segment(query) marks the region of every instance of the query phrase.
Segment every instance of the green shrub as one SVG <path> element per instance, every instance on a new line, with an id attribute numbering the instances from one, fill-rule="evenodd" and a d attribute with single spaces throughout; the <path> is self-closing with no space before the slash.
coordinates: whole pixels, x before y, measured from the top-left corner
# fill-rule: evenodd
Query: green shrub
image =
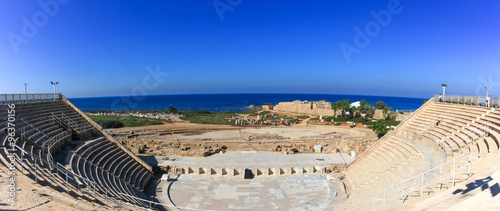
<path id="1" fill-rule="evenodd" d="M 89 115 L 90 118 L 105 128 L 109 128 L 130 127 L 134 127 L 152 125 L 159 125 L 164 123 L 165 122 L 169 122 L 166 120 L 141 117 L 127 116 L 103 116 Z"/>
<path id="2" fill-rule="evenodd" d="M 100 124 L 104 129 L 113 128 L 119 128 L 124 127 L 124 124 L 121 122 L 117 120 L 102 120 L 104 121 L 99 121 L 98 124 Z"/>
<path id="3" fill-rule="evenodd" d="M 168 108 L 168 112 L 171 113 L 177 113 L 178 112 L 177 109 L 172 106 L 169 106 Z"/>
<path id="4" fill-rule="evenodd" d="M 390 130 L 386 128 L 386 122 L 385 122 L 382 120 L 377 120 L 374 124 L 372 129 L 377 135 L 380 138 L 386 134 L 386 133 Z"/>

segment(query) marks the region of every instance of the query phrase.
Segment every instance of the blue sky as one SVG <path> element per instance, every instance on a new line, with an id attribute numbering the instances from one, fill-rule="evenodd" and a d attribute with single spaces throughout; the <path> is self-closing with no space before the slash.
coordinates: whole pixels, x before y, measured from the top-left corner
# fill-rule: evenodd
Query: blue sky
<path id="1" fill-rule="evenodd" d="M 493 87 L 491 94 L 497 97 L 500 92 L 500 1 L 445 0 L 441 1 L 421 0 L 383 0 L 379 1 L 341 0 L 293 1 L 236 0 L 194 1 L 189 0 L 153 1 L 42 0 L 38 1 L 0 1 L 0 68 L 3 78 L 0 88 L 4 93 L 24 93 L 24 83 L 29 83 L 28 92 L 52 92 L 50 81 L 59 81 L 58 90 L 69 97 L 113 96 L 138 94 L 251 93 L 302 93 L 398 96 L 427 98 L 441 91 L 440 83 L 448 83 L 447 94 L 484 95 L 486 85 Z M 341 45 L 350 46 L 357 51 L 346 56 Z M 372 11 L 377 14 L 387 14 L 391 17 L 380 15 L 382 22 L 372 15 Z M 359 28 L 363 35 L 358 34 L 354 28 Z M 163 73 L 155 76 L 150 71 Z"/>

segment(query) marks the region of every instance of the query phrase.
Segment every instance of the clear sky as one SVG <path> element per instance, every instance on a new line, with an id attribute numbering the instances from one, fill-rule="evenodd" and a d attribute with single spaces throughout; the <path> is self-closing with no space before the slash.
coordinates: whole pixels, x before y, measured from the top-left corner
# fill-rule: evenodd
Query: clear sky
<path id="1" fill-rule="evenodd" d="M 398 96 L 427 98 L 441 91 L 440 83 L 448 83 L 447 94 L 486 95 L 484 86 L 489 85 L 493 96 L 500 96 L 500 1 L 442 0 L 378 0 L 374 1 L 348 0 L 287 1 L 283 0 L 214 0 L 200 1 L 186 0 L 138 1 L 58 0 L 22 1 L 0 0 L 0 68 L 2 80 L 0 87 L 3 93 L 24 93 L 24 83 L 28 83 L 28 91 L 37 93 L 52 92 L 50 81 L 59 81 L 57 89 L 68 97 L 114 96 L 138 94 L 251 93 L 306 93 Z"/>

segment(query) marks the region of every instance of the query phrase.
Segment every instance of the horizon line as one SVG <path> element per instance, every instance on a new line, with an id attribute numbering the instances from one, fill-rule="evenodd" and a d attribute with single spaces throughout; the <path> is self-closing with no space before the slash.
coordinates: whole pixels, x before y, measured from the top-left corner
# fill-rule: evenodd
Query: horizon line
<path id="1" fill-rule="evenodd" d="M 69 98 L 67 99 L 72 99 L 93 98 L 100 98 L 121 97 L 128 97 L 147 96 L 145 97 L 152 96 L 169 96 L 190 95 L 235 95 L 256 94 L 265 94 L 269 95 L 276 94 L 295 95 L 299 94 L 308 95 L 336 95 L 357 96 L 363 96 L 378 97 L 382 97 L 403 98 L 424 99 L 429 99 L 433 97 L 433 96 L 429 98 L 413 97 L 393 96 L 373 95 L 351 94 L 329 94 L 309 93 L 194 93 L 190 94 L 165 94 L 143 95 L 137 95 L 115 96 L 100 96 L 74 97 Z"/>

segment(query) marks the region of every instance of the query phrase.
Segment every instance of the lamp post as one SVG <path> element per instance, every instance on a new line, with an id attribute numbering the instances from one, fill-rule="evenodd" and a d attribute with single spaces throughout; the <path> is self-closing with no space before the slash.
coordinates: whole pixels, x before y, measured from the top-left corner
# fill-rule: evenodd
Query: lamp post
<path id="1" fill-rule="evenodd" d="M 55 99 L 56 89 L 56 84 L 57 86 L 59 82 L 52 82 L 51 80 L 51 85 L 53 85 L 54 92 L 53 95 L 53 101 Z"/>
<path id="2" fill-rule="evenodd" d="M 56 91 L 56 84 L 57 86 L 59 82 L 52 82 L 51 80 L 51 85 L 53 85 L 54 93 L 55 95 Z"/>
<path id="3" fill-rule="evenodd" d="M 489 96 L 489 89 L 492 87 L 489 86 L 484 87 L 487 89 L 486 102 L 486 106 L 489 107 L 490 105 L 491 98 Z"/>
<path id="4" fill-rule="evenodd" d="M 27 91 L 27 87 L 28 83 L 24 83 L 25 89 L 25 101 L 28 102 Z"/>
<path id="5" fill-rule="evenodd" d="M 448 85 L 443 83 L 442 85 L 441 83 L 442 89 L 443 87 L 443 92 L 442 96 L 444 97 L 445 93 L 445 90 Z"/>
<path id="6" fill-rule="evenodd" d="M 442 85 L 441 83 L 442 89 L 443 87 L 443 92 L 441 98 L 440 96 L 439 102 L 446 102 L 445 99 L 446 99 L 445 96 L 445 90 L 448 85 L 443 83 Z"/>

